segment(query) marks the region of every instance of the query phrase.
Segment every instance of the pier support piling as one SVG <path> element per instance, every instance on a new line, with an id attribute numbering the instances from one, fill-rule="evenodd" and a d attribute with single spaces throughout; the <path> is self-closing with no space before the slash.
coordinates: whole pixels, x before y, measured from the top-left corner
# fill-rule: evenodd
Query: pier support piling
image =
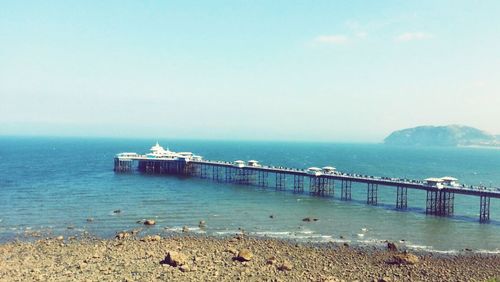
<path id="1" fill-rule="evenodd" d="M 268 172 L 266 171 L 259 170 L 257 173 L 257 185 L 260 187 L 268 187 Z"/>
<path id="2" fill-rule="evenodd" d="M 407 192 L 408 188 L 403 186 L 399 186 L 397 187 L 397 191 L 396 208 L 399 209 L 407 209 Z"/>
<path id="3" fill-rule="evenodd" d="M 341 183 L 341 200 L 351 200 L 351 193 L 352 181 L 348 180 L 342 180 Z"/>
<path id="4" fill-rule="evenodd" d="M 285 190 L 286 188 L 286 174 L 284 173 L 276 173 L 275 184 L 276 191 L 277 190 Z"/>
<path id="5" fill-rule="evenodd" d="M 480 223 L 488 223 L 490 220 L 490 197 L 481 195 L 480 198 Z"/>
<path id="6" fill-rule="evenodd" d="M 204 164 L 201 164 L 200 170 L 199 174 L 200 172 L 200 178 L 207 178 L 208 174 L 208 166 Z"/>
<path id="7" fill-rule="evenodd" d="M 221 181 L 221 177 L 220 170 L 221 170 L 219 166 L 212 166 L 212 180 L 217 181 L 215 182 L 219 182 Z"/>
<path id="8" fill-rule="evenodd" d="M 328 177 L 317 176 L 313 176 L 311 177 L 310 178 L 310 185 L 309 189 L 311 195 L 322 196 L 329 196 L 332 194 L 333 188 L 333 179 L 327 178 Z"/>
<path id="9" fill-rule="evenodd" d="M 368 185 L 367 192 L 367 204 L 370 205 L 377 205 L 378 199 L 378 184 L 369 183 Z"/>
<path id="10" fill-rule="evenodd" d="M 114 171 L 117 172 L 127 172 L 132 171 L 133 163 L 133 161 L 128 159 L 123 159 L 115 158 L 114 161 Z"/>
<path id="11" fill-rule="evenodd" d="M 302 175 L 294 175 L 294 193 L 303 193 L 304 191 L 304 176 Z"/>
<path id="12" fill-rule="evenodd" d="M 229 183 L 233 182 L 233 168 L 231 167 L 225 167 L 225 180 L 228 184 Z"/>
<path id="13" fill-rule="evenodd" d="M 454 192 L 448 192 L 444 190 L 427 190 L 427 195 L 426 214 L 434 215 L 439 216 L 449 216 L 453 215 L 454 211 Z"/>

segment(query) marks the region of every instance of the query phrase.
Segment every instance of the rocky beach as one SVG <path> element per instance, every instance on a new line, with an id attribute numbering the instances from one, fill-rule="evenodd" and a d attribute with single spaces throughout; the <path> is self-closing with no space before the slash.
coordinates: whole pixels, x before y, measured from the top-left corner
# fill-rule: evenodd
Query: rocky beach
<path id="1" fill-rule="evenodd" d="M 249 237 L 242 234 L 223 238 L 183 235 L 163 237 L 159 235 L 140 236 L 137 232 L 118 232 L 115 239 L 103 239 L 88 237 L 66 238 L 62 236 L 26 241 L 12 241 L 0 245 L 0 281 L 234 281 L 238 280 L 243 281 L 497 281 L 500 276 L 500 257 L 496 255 L 479 254 L 468 252 L 457 255 L 428 254 L 415 254 L 399 249 L 396 244 L 388 243 L 386 249 L 359 248 L 343 244 L 306 244 L 280 240 Z"/>

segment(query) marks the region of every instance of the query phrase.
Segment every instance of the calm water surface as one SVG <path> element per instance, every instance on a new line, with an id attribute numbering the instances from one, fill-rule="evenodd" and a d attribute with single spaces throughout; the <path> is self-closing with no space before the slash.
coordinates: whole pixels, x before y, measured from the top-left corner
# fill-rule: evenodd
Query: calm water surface
<path id="1" fill-rule="evenodd" d="M 241 228 L 255 235 L 311 241 L 346 241 L 356 244 L 381 244 L 382 240 L 404 241 L 407 246 L 424 250 L 455 251 L 467 248 L 491 252 L 500 252 L 500 201 L 491 199 L 491 224 L 478 224 L 479 198 L 456 195 L 454 218 L 440 218 L 425 215 L 425 192 L 408 190 L 410 211 L 406 212 L 395 211 L 395 188 L 379 187 L 379 207 L 366 206 L 366 185 L 353 186 L 353 202 L 344 202 L 336 198 L 320 198 L 254 187 L 215 183 L 202 179 L 134 174 L 116 174 L 112 171 L 114 154 L 124 151 L 146 152 L 156 140 L 87 139 L 65 138 L 27 138 L 1 137 L 0 142 L 0 242 L 21 238 L 27 231 L 40 230 L 54 234 L 81 234 L 83 230 L 101 237 L 113 237 L 116 231 L 141 227 L 136 221 L 147 218 L 156 218 L 157 225 L 144 231 L 151 233 L 174 233 L 188 225 L 193 232 L 205 232 L 211 235 L 224 235 L 236 233 Z M 332 165 L 345 172 L 382 176 L 421 179 L 433 176 L 455 176 L 465 183 L 500 187 L 500 150 L 460 148 L 402 148 L 373 144 L 349 144 L 159 140 L 161 144 L 175 151 L 191 151 L 213 160 L 257 159 L 266 164 L 302 168 Z M 204 219 L 207 224 L 206 230 L 198 230 L 197 223 Z M 320 221 L 309 223 L 301 221 L 305 217 L 317 217 Z M 91 217 L 95 220 L 89 224 L 86 219 Z M 119 209 L 121 213 L 112 213 Z"/>

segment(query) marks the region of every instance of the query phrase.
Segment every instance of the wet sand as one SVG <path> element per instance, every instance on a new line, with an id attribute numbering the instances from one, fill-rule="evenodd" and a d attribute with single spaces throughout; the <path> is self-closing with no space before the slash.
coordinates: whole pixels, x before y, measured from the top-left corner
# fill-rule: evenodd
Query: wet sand
<path id="1" fill-rule="evenodd" d="M 486 281 L 500 277 L 500 255 L 470 254 L 453 255 L 420 254 L 415 255 L 393 250 L 362 249 L 338 244 L 299 244 L 282 240 L 255 238 L 240 235 L 226 238 L 217 238 L 202 236 L 180 236 L 172 237 L 148 236 L 140 238 L 130 233 L 121 233 L 121 238 L 109 239 L 84 238 L 76 239 L 57 238 L 43 239 L 31 242 L 11 242 L 0 245 L 0 281 L 236 281 L 416 281 Z M 170 252 L 172 260 L 165 260 Z"/>

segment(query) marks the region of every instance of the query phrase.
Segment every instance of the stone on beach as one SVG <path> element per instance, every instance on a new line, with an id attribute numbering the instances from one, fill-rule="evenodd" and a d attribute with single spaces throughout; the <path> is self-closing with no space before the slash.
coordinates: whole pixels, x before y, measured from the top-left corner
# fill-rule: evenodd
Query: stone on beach
<path id="1" fill-rule="evenodd" d="M 173 251 L 169 251 L 163 262 L 171 266 L 177 267 L 178 266 L 185 265 L 187 262 L 187 256 L 184 254 L 179 252 Z"/>
<path id="2" fill-rule="evenodd" d="M 413 265 L 418 263 L 419 262 L 419 258 L 417 256 L 410 253 L 400 253 L 402 254 L 397 254 L 393 256 L 392 260 L 390 263 L 402 265 Z"/>
<path id="3" fill-rule="evenodd" d="M 278 270 L 283 271 L 288 271 L 292 270 L 293 266 L 291 262 L 285 260 L 278 268 Z"/>
<path id="4" fill-rule="evenodd" d="M 253 253 L 247 249 L 241 249 L 238 253 L 236 257 L 237 260 L 242 261 L 250 261 L 253 257 Z"/>
<path id="5" fill-rule="evenodd" d="M 144 221 L 144 225 L 151 226 L 156 224 L 155 220 L 149 219 L 148 219 Z"/>
<path id="6" fill-rule="evenodd" d="M 120 232 L 114 237 L 117 239 L 122 240 L 120 239 L 125 239 L 131 236 L 130 235 L 128 232 Z"/>
<path id="7" fill-rule="evenodd" d="M 271 257 L 267 259 L 266 262 L 267 265 L 272 265 L 276 263 L 276 259 L 275 257 Z"/>
<path id="8" fill-rule="evenodd" d="M 143 237 L 141 240 L 141 241 L 146 242 L 152 242 L 161 241 L 161 236 L 157 235 L 149 236 L 150 235 Z"/>
<path id="9" fill-rule="evenodd" d="M 387 242 L 387 249 L 390 251 L 398 251 L 398 248 L 396 243 L 392 242 Z"/>
<path id="10" fill-rule="evenodd" d="M 238 252 L 235 248 L 229 247 L 231 248 L 228 248 L 227 247 L 226 252 L 232 253 L 230 254 L 237 255 L 238 253 Z"/>

